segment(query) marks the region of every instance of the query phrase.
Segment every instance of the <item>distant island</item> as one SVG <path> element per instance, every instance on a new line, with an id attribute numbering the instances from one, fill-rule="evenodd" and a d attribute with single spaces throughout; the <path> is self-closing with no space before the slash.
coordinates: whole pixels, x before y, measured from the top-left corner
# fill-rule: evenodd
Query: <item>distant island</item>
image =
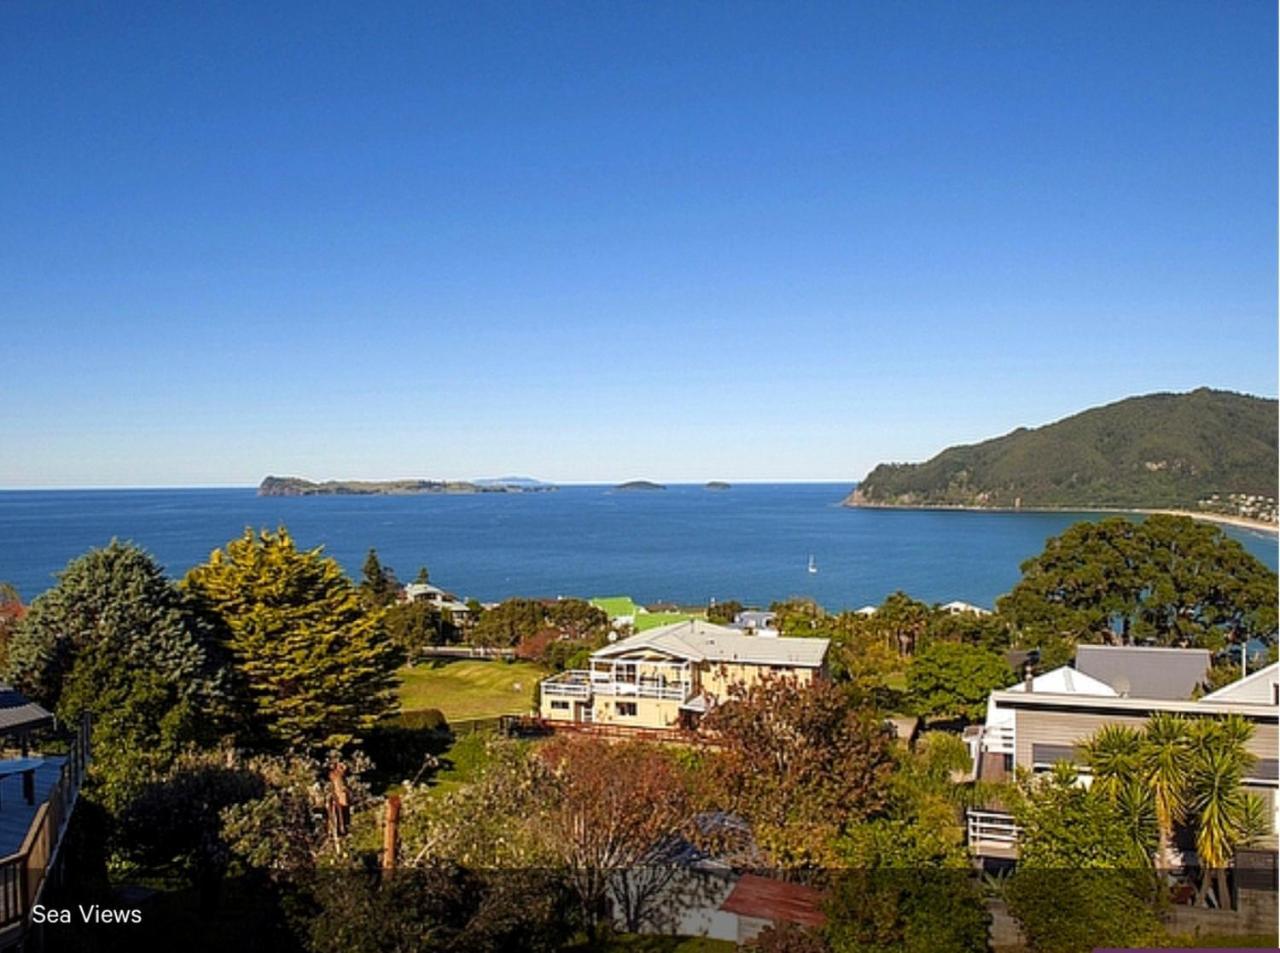
<path id="1" fill-rule="evenodd" d="M 517 493 L 555 490 L 556 486 L 525 478 L 515 478 L 511 483 L 498 480 L 467 481 L 403 480 L 378 481 L 338 480 L 316 482 L 296 477 L 267 476 L 258 487 L 258 496 L 380 495 L 453 494 L 486 493 Z"/>
<path id="2" fill-rule="evenodd" d="M 613 488 L 618 491 L 645 491 L 666 490 L 665 486 L 654 482 L 642 480 L 624 482 Z"/>
<path id="3" fill-rule="evenodd" d="M 732 487 L 729 483 L 721 481 L 710 481 L 705 484 L 705 489 L 715 491 L 721 491 L 728 490 Z"/>
<path id="4" fill-rule="evenodd" d="M 1022 428 L 985 442 L 948 448 L 922 464 L 878 464 L 844 501 L 847 506 L 880 507 L 1010 509 L 1173 509 L 1275 525 L 1276 515 L 1278 401 L 1204 388 L 1185 394 L 1161 393 L 1135 397 L 1086 411 L 1036 429 Z"/>

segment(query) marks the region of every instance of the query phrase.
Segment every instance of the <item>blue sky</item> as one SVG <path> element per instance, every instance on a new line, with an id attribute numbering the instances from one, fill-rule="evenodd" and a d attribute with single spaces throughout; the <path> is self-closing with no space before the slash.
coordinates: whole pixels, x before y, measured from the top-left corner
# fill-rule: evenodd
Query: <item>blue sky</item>
<path id="1" fill-rule="evenodd" d="M 255 483 L 266 473 L 327 477 L 467 477 L 526 472 L 550 480 L 857 479 L 879 460 L 907 460 L 1136 393 L 1210 386 L 1276 395 L 1276 5 L 1269 3 L 933 3 L 106 4 L 12 0 L 0 5 L 0 447 L 0 486 Z"/>

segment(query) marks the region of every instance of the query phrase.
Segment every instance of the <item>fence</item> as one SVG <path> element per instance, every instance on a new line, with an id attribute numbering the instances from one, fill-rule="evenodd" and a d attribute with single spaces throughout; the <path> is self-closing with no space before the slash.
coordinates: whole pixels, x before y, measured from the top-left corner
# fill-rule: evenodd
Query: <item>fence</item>
<path id="1" fill-rule="evenodd" d="M 79 725 L 68 755 L 46 800 L 39 806 L 19 851 L 0 860 L 0 930 L 24 921 L 29 911 L 39 897 L 47 876 L 56 863 L 66 825 L 73 811 L 89 760 L 89 720 L 86 715 Z"/>
<path id="2" fill-rule="evenodd" d="M 487 660 L 496 659 L 511 660 L 515 658 L 515 650 L 511 648 L 486 647 L 462 645 L 452 646 L 433 646 L 415 650 L 414 655 L 415 660 L 429 660 L 434 658 L 451 659 L 474 659 Z"/>

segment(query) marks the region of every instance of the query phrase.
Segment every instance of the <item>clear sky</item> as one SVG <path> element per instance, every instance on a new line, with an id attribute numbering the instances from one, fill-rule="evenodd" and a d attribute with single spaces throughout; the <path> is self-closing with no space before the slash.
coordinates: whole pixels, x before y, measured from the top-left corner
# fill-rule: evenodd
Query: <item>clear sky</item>
<path id="1" fill-rule="evenodd" d="M 255 483 L 263 476 L 460 478 L 523 473 L 551 480 L 858 479 L 879 460 L 907 460 L 1132 394 L 1208 386 L 1276 395 L 1276 5 L 1271 2 L 747 3 L 105 3 L 5 0 L 0 22 L 0 486 Z"/>

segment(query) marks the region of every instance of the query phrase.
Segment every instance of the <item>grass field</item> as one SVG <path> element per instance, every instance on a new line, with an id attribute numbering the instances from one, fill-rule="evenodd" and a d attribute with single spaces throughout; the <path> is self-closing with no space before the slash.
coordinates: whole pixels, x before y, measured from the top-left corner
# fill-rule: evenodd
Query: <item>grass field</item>
<path id="1" fill-rule="evenodd" d="M 408 711 L 434 708 L 441 710 L 450 722 L 503 715 L 528 713 L 532 706 L 532 694 L 535 683 L 548 674 L 541 666 L 526 662 L 455 660 L 403 667 L 398 673 L 400 680 L 399 696 L 402 711 Z"/>

